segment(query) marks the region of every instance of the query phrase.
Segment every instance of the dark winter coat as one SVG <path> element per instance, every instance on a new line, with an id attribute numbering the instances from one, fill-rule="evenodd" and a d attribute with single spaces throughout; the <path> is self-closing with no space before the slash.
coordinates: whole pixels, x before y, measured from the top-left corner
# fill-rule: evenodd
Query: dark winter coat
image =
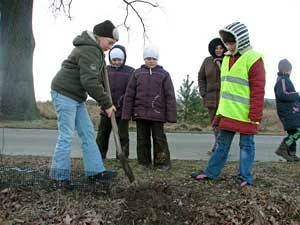
<path id="1" fill-rule="evenodd" d="M 110 98 L 104 90 L 103 79 L 105 66 L 104 53 L 97 43 L 94 34 L 90 32 L 85 31 L 80 35 L 79 35 L 73 40 L 73 44 L 75 47 L 67 59 L 63 61 L 60 69 L 52 81 L 51 88 L 61 94 L 71 98 L 79 102 L 83 102 L 86 101 L 88 95 L 95 99 L 96 101 L 106 109 L 112 106 L 112 102 L 108 99 Z"/>
<path id="2" fill-rule="evenodd" d="M 201 96 L 203 99 L 204 106 L 208 108 L 217 108 L 218 106 L 219 101 L 220 85 L 220 68 L 222 60 L 222 58 L 218 58 L 215 54 L 215 49 L 218 45 L 222 45 L 224 49 L 226 49 L 220 38 L 214 38 L 209 44 L 208 48 L 211 56 L 205 58 L 202 64 L 198 73 L 198 82 L 199 92 Z"/>
<path id="3" fill-rule="evenodd" d="M 107 66 L 107 69 L 112 99 L 113 103 L 117 110 L 115 114 L 117 118 L 122 116 L 122 114 L 123 100 L 129 80 L 135 69 L 129 66 L 125 65 L 126 61 L 126 51 L 124 47 L 120 45 L 115 45 L 110 51 L 114 48 L 118 48 L 122 50 L 124 54 L 124 60 L 123 65 L 119 66 L 121 67 L 116 67 L 111 65 Z M 101 112 L 102 115 L 106 115 L 106 113 L 103 109 Z M 111 63 L 111 59 L 109 58 L 109 59 Z"/>
<path id="4" fill-rule="evenodd" d="M 126 92 L 124 102 L 122 115 L 122 119 L 128 120 L 132 118 L 134 120 L 141 119 L 153 121 L 166 122 L 176 122 L 176 101 L 174 89 L 170 74 L 159 65 L 151 69 L 145 65 L 143 65 L 135 71 L 129 82 Z"/>
<path id="5" fill-rule="evenodd" d="M 285 130 L 300 128 L 300 99 L 299 92 L 296 92 L 293 84 L 291 80 L 290 79 L 289 75 L 286 75 L 278 73 L 278 75 L 276 83 L 274 89 L 276 100 L 277 113 L 283 125 Z"/>

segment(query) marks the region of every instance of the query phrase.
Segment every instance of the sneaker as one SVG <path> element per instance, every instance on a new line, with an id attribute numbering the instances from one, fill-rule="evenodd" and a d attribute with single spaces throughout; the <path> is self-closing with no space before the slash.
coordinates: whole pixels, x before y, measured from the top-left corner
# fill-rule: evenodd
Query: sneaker
<path id="1" fill-rule="evenodd" d="M 234 178 L 235 184 L 236 184 L 240 186 L 242 188 L 248 186 L 252 186 L 253 184 L 248 182 L 241 177 L 239 176 L 232 176 L 233 180 Z"/>
<path id="2" fill-rule="evenodd" d="M 246 181 L 242 181 L 240 184 L 240 187 L 245 187 L 246 186 L 250 184 Z"/>
<path id="3" fill-rule="evenodd" d="M 294 157 L 290 156 L 289 153 L 289 149 L 287 144 L 283 141 L 282 141 L 275 153 L 280 156 L 287 160 L 288 161 L 294 161 Z"/>
<path id="4" fill-rule="evenodd" d="M 117 172 L 108 170 L 106 170 L 97 174 L 96 175 L 88 176 L 89 181 L 104 181 L 111 180 L 115 177 L 117 176 Z"/>
<path id="5" fill-rule="evenodd" d="M 196 179 L 197 176 L 204 173 L 202 172 L 204 171 L 200 170 L 198 171 L 192 172 L 191 174 L 191 178 Z"/>
<path id="6" fill-rule="evenodd" d="M 198 177 L 197 175 L 195 179 L 198 180 L 211 180 L 211 178 L 209 178 L 206 174 L 202 173 L 203 174 L 199 174 Z"/>

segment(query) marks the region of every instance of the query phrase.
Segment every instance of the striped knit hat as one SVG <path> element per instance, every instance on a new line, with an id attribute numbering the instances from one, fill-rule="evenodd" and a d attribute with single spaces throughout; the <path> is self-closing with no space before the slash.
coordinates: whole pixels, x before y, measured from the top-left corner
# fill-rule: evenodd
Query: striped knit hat
<path id="1" fill-rule="evenodd" d="M 242 54 L 245 49 L 251 47 L 250 43 L 248 30 L 246 26 L 242 23 L 238 22 L 235 22 L 231 24 L 220 30 L 219 33 L 223 41 L 224 41 L 222 37 L 222 33 L 226 32 L 232 34 L 234 37 L 236 41 L 237 47 L 236 46 L 236 51 L 234 54 L 238 52 L 241 54 Z"/>

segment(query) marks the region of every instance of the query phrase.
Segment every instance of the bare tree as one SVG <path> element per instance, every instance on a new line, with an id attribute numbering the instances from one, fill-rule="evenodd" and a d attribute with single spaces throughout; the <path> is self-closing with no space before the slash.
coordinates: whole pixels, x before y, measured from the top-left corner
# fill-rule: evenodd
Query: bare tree
<path id="1" fill-rule="evenodd" d="M 0 91 L 0 112 L 4 118 L 13 119 L 30 119 L 37 118 L 39 114 L 37 109 L 34 90 L 32 66 L 33 62 L 33 53 L 35 45 L 32 28 L 32 18 L 33 0 L 0 0 L 0 11 L 1 15 L 0 22 Z"/>
<path id="2" fill-rule="evenodd" d="M 33 53 L 35 44 L 32 27 L 33 0 L 0 0 L 0 118 L 25 120 L 38 118 L 39 114 L 37 109 L 34 89 L 33 74 Z M 158 3 L 153 3 L 149 1 L 136 0 L 130 1 L 122 0 L 126 5 L 126 14 L 122 25 L 127 29 L 129 29 L 127 22 L 128 15 L 133 11 L 138 18 L 142 25 L 144 38 L 147 37 L 145 24 L 141 15 L 135 6 L 138 4 L 144 4 L 153 7 L 158 7 Z M 54 13 L 59 12 L 63 12 L 71 20 L 71 7 L 74 0 L 52 0 L 51 7 Z"/>

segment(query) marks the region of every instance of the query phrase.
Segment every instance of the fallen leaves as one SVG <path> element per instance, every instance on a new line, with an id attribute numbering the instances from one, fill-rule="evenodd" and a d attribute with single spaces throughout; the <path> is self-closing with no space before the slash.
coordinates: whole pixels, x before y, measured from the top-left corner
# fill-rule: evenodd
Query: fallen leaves
<path id="1" fill-rule="evenodd" d="M 254 186 L 241 189 L 232 177 L 236 171 L 237 163 L 229 163 L 224 171 L 220 180 L 216 182 L 212 181 L 199 182 L 190 178 L 190 173 L 200 166 L 204 166 L 207 162 L 195 161 L 187 161 L 173 160 L 172 165 L 172 171 L 163 173 L 152 169 L 146 169 L 138 166 L 134 160 L 130 162 L 136 176 L 139 181 L 137 185 L 131 188 L 127 178 L 123 175 L 121 167 L 115 159 L 104 162 L 111 168 L 118 170 L 119 174 L 113 185 L 109 194 L 76 191 L 68 191 L 60 189 L 49 190 L 35 186 L 17 187 L 0 187 L 0 224 L 10 225 L 14 224 L 51 225 L 104 225 L 108 224 L 117 225 L 125 224 L 152 225 L 170 224 L 175 225 L 222 224 L 239 225 L 262 224 L 281 225 L 285 224 L 294 225 L 300 224 L 300 215 L 299 174 L 300 164 L 274 163 L 255 163 L 254 170 L 256 178 L 256 182 Z M 11 162 L 17 165 L 19 161 L 39 168 L 39 162 L 48 163 L 45 159 L 41 160 L 37 157 L 21 158 L 10 156 L 5 163 Z M 73 164 L 76 165 L 76 159 Z"/>

